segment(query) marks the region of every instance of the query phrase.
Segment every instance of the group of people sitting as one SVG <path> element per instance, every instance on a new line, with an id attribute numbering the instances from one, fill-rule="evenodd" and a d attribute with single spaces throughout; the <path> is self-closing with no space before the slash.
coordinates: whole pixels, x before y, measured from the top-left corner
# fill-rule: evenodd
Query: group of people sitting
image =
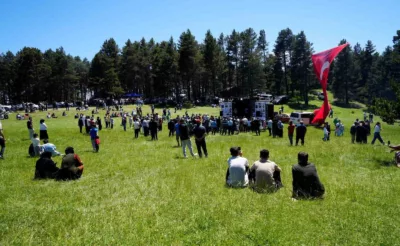
<path id="1" fill-rule="evenodd" d="M 78 155 L 74 153 L 73 147 L 67 147 L 65 150 L 65 154 L 63 157 L 62 162 L 60 167 L 57 167 L 55 162 L 51 158 L 53 153 L 45 150 L 40 156 L 36 163 L 34 178 L 37 179 L 45 179 L 68 180 L 72 180 L 79 179 L 83 173 L 84 167 L 83 163 Z"/>
<path id="2" fill-rule="evenodd" d="M 251 167 L 249 167 L 248 160 L 242 156 L 242 152 L 240 147 L 232 147 L 230 150 L 231 156 L 228 160 L 228 167 L 226 175 L 226 184 L 230 187 L 234 187 L 241 188 L 249 186 L 258 192 L 274 192 L 283 186 L 281 179 L 281 168 L 274 162 L 269 159 L 269 151 L 265 149 L 260 151 L 260 159 L 254 163 Z M 292 198 L 296 199 L 309 198 L 322 198 L 325 192 L 325 189 L 319 178 L 315 165 L 308 162 L 308 154 L 305 152 L 298 152 L 298 164 L 293 165 L 292 169 L 293 187 Z"/>

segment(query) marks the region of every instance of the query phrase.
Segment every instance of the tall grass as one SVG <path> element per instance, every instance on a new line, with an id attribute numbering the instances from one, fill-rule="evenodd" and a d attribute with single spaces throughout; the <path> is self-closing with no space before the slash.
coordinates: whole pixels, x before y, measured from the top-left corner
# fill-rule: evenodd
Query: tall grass
<path id="1" fill-rule="evenodd" d="M 12 114 L 11 119 L 2 121 L 7 140 L 5 159 L 0 161 L 0 245 L 160 245 L 164 244 L 183 245 L 201 244 L 236 245 L 400 245 L 400 211 L 400 170 L 390 163 L 394 156 L 380 143 L 361 145 L 350 143 L 349 128 L 355 118 L 362 118 L 362 110 L 334 107 L 335 115 L 344 121 L 346 129 L 343 137 L 332 137 L 330 142 L 322 142 L 322 129 L 308 127 L 305 146 L 290 147 L 286 129 L 282 139 L 274 139 L 263 133 L 258 137 L 250 133 L 231 136 L 210 135 L 206 137 L 209 158 L 183 159 L 181 149 L 176 147 L 175 138 L 169 138 L 165 123 L 158 141 L 150 141 L 142 135 L 135 140 L 132 128 L 124 132 L 117 119 L 114 130 L 106 129 L 100 131 L 101 144 L 99 153 L 92 153 L 89 136 L 80 134 L 72 109 L 67 117 L 61 117 L 61 110 L 57 113 L 59 118 L 46 120 L 49 130 L 50 141 L 62 151 L 68 146 L 73 146 L 85 164 L 85 170 L 81 180 L 70 182 L 57 182 L 52 180 L 34 181 L 33 176 L 36 159 L 28 157 L 27 149 L 30 143 L 25 121 L 17 121 Z M 248 189 L 229 189 L 224 186 L 226 166 L 230 146 L 241 146 L 250 163 L 257 161 L 260 148 L 270 149 L 270 158 L 282 168 L 282 180 L 285 187 L 273 194 L 257 194 Z M 295 164 L 298 151 L 307 151 L 318 172 L 327 192 L 325 199 L 316 201 L 291 201 L 291 166 Z M 400 143 L 399 125 L 383 125 L 382 137 L 394 143 Z M 218 115 L 218 109 L 205 107 L 190 109 L 188 113 L 206 113 Z M 40 118 L 44 118 L 46 113 L 33 113 L 34 126 L 38 131 Z M 150 111 L 150 107 L 144 105 L 145 113 Z M 55 157 L 55 162 L 61 163 L 61 157 Z M 289 107 L 285 105 L 285 112 L 292 112 Z M 104 110 L 99 115 L 104 117 Z M 182 115 L 184 110 L 176 113 Z M 320 102 L 312 102 L 319 106 Z"/>

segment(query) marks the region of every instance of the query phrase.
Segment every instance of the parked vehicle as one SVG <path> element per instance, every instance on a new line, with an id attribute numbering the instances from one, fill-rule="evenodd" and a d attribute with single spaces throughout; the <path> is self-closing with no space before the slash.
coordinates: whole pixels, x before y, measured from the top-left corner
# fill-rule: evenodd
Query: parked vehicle
<path id="1" fill-rule="evenodd" d="M 288 101 L 289 100 L 289 96 L 287 95 L 278 95 L 280 96 L 276 96 L 273 101 L 274 104 L 286 104 Z"/>
<path id="2" fill-rule="evenodd" d="M 300 121 L 303 121 L 304 125 L 310 125 L 314 117 L 314 113 L 312 112 L 292 112 L 290 115 L 290 120 L 294 123 L 292 124 L 298 125 Z"/>
<path id="3" fill-rule="evenodd" d="M 288 114 L 284 113 L 282 114 L 278 114 L 276 117 L 280 120 L 281 120 L 282 123 L 288 123 L 290 120 L 290 116 Z"/>

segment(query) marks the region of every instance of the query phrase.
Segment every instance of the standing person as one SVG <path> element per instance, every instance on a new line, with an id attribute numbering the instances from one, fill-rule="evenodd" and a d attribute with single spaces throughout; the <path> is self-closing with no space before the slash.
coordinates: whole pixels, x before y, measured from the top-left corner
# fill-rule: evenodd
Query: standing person
<path id="1" fill-rule="evenodd" d="M 298 152 L 298 164 L 293 165 L 292 169 L 293 187 L 293 199 L 306 198 L 322 198 L 325 192 L 325 189 L 323 185 L 320 181 L 316 168 L 314 164 L 308 162 L 308 154 L 305 152 Z"/>
<path id="2" fill-rule="evenodd" d="M 157 131 L 158 133 L 158 126 L 157 121 L 153 118 L 152 118 L 149 124 L 149 127 L 151 135 L 151 140 L 158 140 Z"/>
<path id="3" fill-rule="evenodd" d="M 100 138 L 98 135 L 95 137 L 95 146 L 96 152 L 99 152 Z"/>
<path id="4" fill-rule="evenodd" d="M 374 128 L 374 137 L 371 143 L 372 144 L 374 144 L 376 139 L 378 139 L 381 143 L 382 145 L 386 145 L 385 144 L 381 137 L 380 133 L 382 129 L 381 126 L 380 122 L 377 122 Z"/>
<path id="5" fill-rule="evenodd" d="M 187 158 L 186 153 L 186 148 L 187 146 L 193 158 L 196 155 L 193 153 L 192 146 L 190 138 L 189 129 L 187 125 L 183 119 L 180 120 L 179 130 L 181 142 L 184 158 Z"/>
<path id="6" fill-rule="evenodd" d="M 89 133 L 91 140 L 93 151 L 93 152 L 97 152 L 96 145 L 96 138 L 98 135 L 98 130 L 95 124 L 93 124 L 91 128 Z"/>
<path id="7" fill-rule="evenodd" d="M 267 126 L 269 134 L 270 137 L 272 134 L 272 130 L 273 122 L 271 118 L 269 118 L 267 122 Z"/>
<path id="8" fill-rule="evenodd" d="M 260 136 L 260 120 L 257 118 L 255 118 L 254 121 L 254 131 L 255 131 L 257 136 Z"/>
<path id="9" fill-rule="evenodd" d="M 47 124 L 46 126 L 45 121 L 46 120 L 42 119 L 40 121 L 40 140 L 47 140 L 49 139 L 47 131 Z"/>
<path id="10" fill-rule="evenodd" d="M 84 120 L 82 114 L 81 114 L 78 120 L 78 124 L 80 131 L 81 134 L 82 132 L 82 128 L 84 124 Z"/>
<path id="11" fill-rule="evenodd" d="M 110 128 L 113 129 L 114 123 L 114 119 L 112 116 L 110 119 Z"/>
<path id="12" fill-rule="evenodd" d="M 100 117 L 97 117 L 96 123 L 98 127 L 98 130 L 101 131 L 102 129 L 102 123 Z"/>
<path id="13" fill-rule="evenodd" d="M 175 132 L 177 144 L 178 148 L 180 145 L 180 132 L 179 127 L 180 129 L 179 125 L 180 126 L 179 120 L 177 120 L 174 127 L 175 128 Z"/>
<path id="14" fill-rule="evenodd" d="M 325 122 L 323 130 L 324 138 L 323 136 L 323 141 L 328 141 L 329 135 L 328 127 L 328 123 L 326 122 Z"/>
<path id="15" fill-rule="evenodd" d="M 131 116 L 133 115 L 129 116 L 129 128 L 132 128 L 133 122 L 133 116 Z"/>
<path id="16" fill-rule="evenodd" d="M 206 128 L 200 124 L 200 120 L 196 120 L 196 126 L 193 131 L 194 133 L 195 138 L 195 142 L 197 147 L 199 157 L 202 158 L 202 154 L 205 153 L 204 154 L 207 159 L 208 155 L 205 138 L 207 134 L 206 132 Z M 202 152 L 203 149 L 203 153 Z"/>
<path id="17" fill-rule="evenodd" d="M 255 162 L 250 169 L 249 178 L 255 191 L 260 192 L 273 192 L 282 187 L 281 178 L 280 176 L 281 170 L 279 166 L 276 163 L 269 160 L 269 151 L 265 149 L 260 151 L 260 160 Z"/>
<path id="18" fill-rule="evenodd" d="M 153 114 L 154 116 L 154 112 L 155 108 L 153 103 L 151 106 L 152 115 Z"/>
<path id="19" fill-rule="evenodd" d="M 85 126 L 86 134 L 89 134 L 89 132 L 91 128 L 90 117 L 88 116 L 86 116 L 85 121 Z"/>
<path id="20" fill-rule="evenodd" d="M 230 187 L 245 187 L 247 186 L 249 182 L 248 175 L 249 171 L 249 167 L 248 160 L 242 156 L 240 147 L 231 147 L 230 150 L 231 156 L 228 160 L 228 167 L 226 175 L 226 184 Z"/>
<path id="21" fill-rule="evenodd" d="M 288 130 L 288 136 L 291 147 L 293 144 L 293 136 L 295 128 L 295 126 L 292 121 L 289 121 Z"/>
<path id="22" fill-rule="evenodd" d="M 149 135 L 149 121 L 147 117 L 142 121 L 142 125 L 145 138 L 146 137 Z"/>
<path id="23" fill-rule="evenodd" d="M 356 138 L 356 131 L 358 124 L 358 122 L 353 122 L 355 123 L 351 126 L 350 131 L 351 137 L 351 141 L 354 145 Z"/>
<path id="24" fill-rule="evenodd" d="M 141 125 L 140 124 L 139 120 L 137 119 L 135 119 L 134 124 L 133 122 L 134 128 L 135 138 L 138 138 L 140 130 Z"/>
<path id="25" fill-rule="evenodd" d="M 304 145 L 304 140 L 307 130 L 306 126 L 304 125 L 303 121 L 300 121 L 299 125 L 296 128 L 296 147 L 298 144 L 299 140 L 301 140 L 301 145 Z"/>
<path id="26" fill-rule="evenodd" d="M 0 148 L 1 146 L 0 153 L 0 158 L 4 158 L 5 144 L 6 140 L 3 132 L 3 129 L 1 121 L 0 122 Z"/>
<path id="27" fill-rule="evenodd" d="M 125 116 L 122 116 L 122 122 L 121 123 L 123 127 L 124 131 L 126 131 L 126 127 L 127 121 Z"/>
<path id="28" fill-rule="evenodd" d="M 174 125 L 175 125 L 173 120 L 170 120 L 168 123 L 169 137 L 174 136 L 174 129 L 175 129 Z"/>
<path id="29" fill-rule="evenodd" d="M 29 118 L 27 122 L 27 127 L 29 135 L 29 139 L 31 140 L 33 138 L 34 130 L 33 126 L 32 117 L 29 117 Z"/>

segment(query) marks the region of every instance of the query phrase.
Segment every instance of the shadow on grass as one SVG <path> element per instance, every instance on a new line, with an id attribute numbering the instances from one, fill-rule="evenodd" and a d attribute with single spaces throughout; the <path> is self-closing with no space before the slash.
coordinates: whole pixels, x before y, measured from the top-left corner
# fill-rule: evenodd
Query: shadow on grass
<path id="1" fill-rule="evenodd" d="M 307 105 L 299 103 L 289 103 L 288 106 L 293 109 L 296 110 L 313 110 L 319 108 L 321 107 L 314 104 L 311 104 Z M 321 104 L 322 106 L 322 103 Z"/>
<path id="2" fill-rule="evenodd" d="M 359 109 L 363 108 L 363 106 L 357 103 L 349 102 L 351 103 L 346 104 L 345 102 L 335 101 L 332 104 L 332 105 L 344 108 L 350 108 Z"/>
<path id="3" fill-rule="evenodd" d="M 384 159 L 377 158 L 373 158 L 373 160 L 376 164 L 376 167 L 380 168 L 381 167 L 389 167 L 396 166 L 395 162 L 394 162 L 392 157 L 387 159 L 386 158 Z"/>

